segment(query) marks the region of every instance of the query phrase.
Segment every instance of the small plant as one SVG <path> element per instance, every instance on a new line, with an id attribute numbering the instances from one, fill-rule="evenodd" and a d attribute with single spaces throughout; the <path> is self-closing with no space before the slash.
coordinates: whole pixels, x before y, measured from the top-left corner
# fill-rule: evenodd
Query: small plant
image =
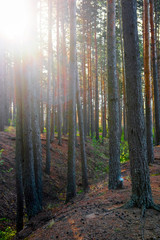
<path id="1" fill-rule="evenodd" d="M 77 194 L 82 194 L 84 192 L 83 189 L 79 189 L 81 190 L 77 191 Z"/>
<path id="2" fill-rule="evenodd" d="M 124 177 L 127 179 L 125 180 L 130 180 L 132 178 L 129 176 Z"/>
<path id="3" fill-rule="evenodd" d="M 2 158 L 2 154 L 4 150 L 5 149 L 1 149 L 0 152 L 0 162 L 0 166 L 2 166 L 4 162 L 5 161 L 1 159 Z"/>
<path id="4" fill-rule="evenodd" d="M 14 169 L 12 168 L 11 168 L 6 171 L 9 173 Z"/>
<path id="5" fill-rule="evenodd" d="M 0 229 L 0 239 L 6 240 L 10 240 L 11 239 L 15 236 L 16 232 L 16 231 L 11 229 L 11 227 L 7 227 L 4 232 L 3 230 L 2 232 Z"/>
<path id="6" fill-rule="evenodd" d="M 129 161 L 129 151 L 128 142 L 127 141 L 123 141 L 122 143 L 121 141 L 120 148 L 120 161 L 121 163 L 125 163 L 125 162 Z"/>

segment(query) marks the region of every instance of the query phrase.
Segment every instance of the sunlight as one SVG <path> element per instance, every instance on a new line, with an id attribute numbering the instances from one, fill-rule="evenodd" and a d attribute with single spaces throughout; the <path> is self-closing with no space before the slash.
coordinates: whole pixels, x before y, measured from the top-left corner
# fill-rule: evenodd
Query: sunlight
<path id="1" fill-rule="evenodd" d="M 24 40 L 28 32 L 30 24 L 30 17 L 29 8 L 26 0 L 0 0 L 0 36 L 10 41 L 15 41 L 15 40 L 19 42 Z"/>

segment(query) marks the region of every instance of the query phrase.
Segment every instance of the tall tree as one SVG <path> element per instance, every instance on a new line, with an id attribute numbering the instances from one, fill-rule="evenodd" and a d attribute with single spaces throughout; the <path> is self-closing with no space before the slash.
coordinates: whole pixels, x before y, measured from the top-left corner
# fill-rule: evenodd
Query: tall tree
<path id="1" fill-rule="evenodd" d="M 16 87 L 17 101 L 17 126 L 16 124 L 17 129 L 16 150 L 16 168 L 17 190 L 17 211 L 21 212 L 17 213 L 17 231 L 21 230 L 23 224 L 22 219 L 23 208 L 22 189 L 22 177 L 23 179 L 23 185 L 24 197 L 26 206 L 27 214 L 29 219 L 37 214 L 41 211 L 42 207 L 42 183 L 41 160 L 41 153 L 40 134 L 38 114 L 38 108 L 36 104 L 37 100 L 36 98 L 37 96 L 35 91 L 37 82 L 37 71 L 36 58 L 37 54 L 36 43 L 36 19 L 37 1 L 30 1 L 28 2 L 31 12 L 32 26 L 28 35 L 28 47 L 24 48 L 23 58 L 23 62 L 22 71 L 21 70 L 21 59 L 18 60 L 19 71 L 17 75 Z"/>
<path id="2" fill-rule="evenodd" d="M 154 159 L 153 147 L 153 143 L 152 124 L 152 117 L 151 98 L 151 78 L 150 59 L 150 44 L 149 25 L 149 0 L 144 0 L 144 23 L 143 21 L 144 27 L 144 68 L 145 86 L 145 92 L 146 100 L 145 104 L 146 108 L 146 125 L 147 143 L 148 162 L 149 163 L 153 163 Z"/>
<path id="3" fill-rule="evenodd" d="M 4 86 L 4 71 L 5 67 L 4 52 L 4 41 L 2 37 L 0 44 L 0 83 L 1 87 L 0 90 L 0 103 L 1 101 L 0 108 L 0 131 L 3 131 L 4 130 L 5 120 L 4 118 L 5 114 L 4 107 L 5 103 Z"/>
<path id="4" fill-rule="evenodd" d="M 14 59 L 15 65 L 14 64 L 15 76 L 15 80 L 16 100 L 16 105 L 17 109 L 16 120 L 16 158 L 15 156 L 16 164 L 16 183 L 17 203 L 17 211 L 16 224 L 16 228 L 17 232 L 21 231 L 23 228 L 23 204 L 24 206 L 23 199 L 23 185 L 22 174 L 23 154 L 23 143 L 22 145 L 23 137 L 22 118 L 22 86 L 21 82 L 22 76 L 22 67 L 20 59 L 20 53 L 18 59 Z"/>
<path id="5" fill-rule="evenodd" d="M 154 19 L 154 1 L 152 0 L 150 0 L 150 17 L 151 35 L 151 48 L 152 54 L 151 52 L 152 64 L 153 75 L 154 91 L 154 95 L 155 113 L 155 135 L 156 145 L 159 145 L 160 143 L 160 108 L 159 95 L 158 78 L 158 73 L 157 56 L 156 38 L 155 36 Z"/>
<path id="6" fill-rule="evenodd" d="M 51 114 L 50 93 L 51 89 L 52 75 L 52 0 L 48 0 L 48 74 L 47 91 L 47 114 L 46 129 L 47 127 L 46 136 L 46 173 L 49 174 L 50 174 L 50 160 L 51 162 L 50 146 L 51 124 Z"/>
<path id="7" fill-rule="evenodd" d="M 77 67 L 76 58 L 76 0 L 70 0 L 69 6 L 70 10 L 70 69 L 69 90 L 69 97 L 70 95 L 69 104 L 69 133 L 68 154 L 68 171 L 67 178 L 68 182 L 67 187 L 67 194 L 66 201 L 68 201 L 76 195 L 76 188 L 75 167 L 75 153 L 76 133 L 76 128 L 75 130 L 76 125 L 75 121 L 76 109 L 76 76 L 76 71 Z"/>
<path id="8" fill-rule="evenodd" d="M 141 75 L 140 62 L 139 45 L 137 23 L 136 0 L 122 0 L 122 7 L 123 29 L 124 42 L 125 60 L 126 82 L 127 106 L 127 121 L 128 139 L 129 145 L 130 163 L 130 167 L 132 183 L 132 192 L 131 199 L 128 206 L 136 206 L 142 208 L 144 213 L 145 208 L 148 208 L 154 206 L 153 202 L 151 189 L 150 184 L 149 170 L 147 160 L 147 149 L 146 140 L 144 119 L 143 102 L 142 92 Z"/>
<path id="9" fill-rule="evenodd" d="M 60 46 L 59 41 L 60 43 L 59 30 L 59 24 L 60 20 L 59 18 L 60 4 L 59 0 L 57 0 L 57 75 L 58 91 L 58 144 L 61 145 L 62 145 L 62 116 L 61 95 L 61 83 L 60 66 Z"/>
<path id="10" fill-rule="evenodd" d="M 120 185 L 121 170 L 120 169 L 120 139 L 119 134 L 120 136 L 119 129 L 119 113 L 118 92 L 118 85 L 116 73 L 116 45 L 115 20 L 115 0 L 109 0 L 108 3 L 107 29 L 107 49 L 108 57 L 107 55 L 108 65 L 108 97 L 109 119 L 108 123 L 109 131 L 109 157 L 110 155 L 109 164 L 109 189 L 115 189 L 119 187 Z"/>
<path id="11" fill-rule="evenodd" d="M 97 6 L 95 3 L 95 8 L 96 12 L 95 13 L 94 28 L 95 34 L 94 38 L 95 42 L 95 128 L 96 136 L 96 140 L 99 140 L 99 96 L 98 79 L 98 58 L 97 41 L 97 26 L 96 28 L 97 24 L 96 18 L 97 10 Z"/>
<path id="12" fill-rule="evenodd" d="M 80 138 L 81 154 L 81 158 L 82 174 L 82 183 L 84 191 L 87 191 L 89 187 L 88 182 L 87 166 L 87 162 L 85 146 L 85 142 L 84 125 L 83 114 L 82 109 L 80 95 L 79 81 L 78 74 L 78 67 L 77 69 L 77 74 L 76 91 L 77 89 L 76 94 L 77 103 L 78 115 L 79 124 Z"/>

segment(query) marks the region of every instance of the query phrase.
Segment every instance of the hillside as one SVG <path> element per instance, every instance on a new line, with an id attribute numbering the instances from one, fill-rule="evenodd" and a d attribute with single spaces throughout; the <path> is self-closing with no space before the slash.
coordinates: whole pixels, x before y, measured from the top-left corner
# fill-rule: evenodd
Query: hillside
<path id="1" fill-rule="evenodd" d="M 93 140 L 88 139 L 86 144 L 90 190 L 85 195 L 82 190 L 81 181 L 80 147 L 77 143 L 77 160 L 76 164 L 77 172 L 77 196 L 72 202 L 65 204 L 66 179 L 67 167 L 67 138 L 63 138 L 63 146 L 58 146 L 56 139 L 51 145 L 52 162 L 51 165 L 51 176 L 43 175 L 43 211 L 37 216 L 29 222 L 25 218 L 25 228 L 19 235 L 19 239 L 59 239 L 63 240 L 78 239 L 108 239 L 113 240 L 130 239 L 160 239 L 160 213 L 152 209 L 147 210 L 145 219 L 141 219 L 141 210 L 136 208 L 132 209 L 124 209 L 119 207 L 126 203 L 130 199 L 131 185 L 129 167 L 129 162 L 122 164 L 122 173 L 124 180 L 124 189 L 112 191 L 107 188 L 108 168 L 108 160 L 107 139 L 103 145 Z M 15 149 L 15 129 L 11 128 L 7 128 L 5 132 L 0 132 L 0 148 L 4 149 L 2 153 L 0 165 L 0 230 L 4 232 L 10 226 L 12 230 L 15 228 L 16 212 L 15 165 L 14 167 Z M 151 183 L 154 201 L 160 205 L 160 146 L 155 149 L 155 163 L 150 167 L 151 179 Z M 45 135 L 42 135 L 43 169 L 45 165 Z M 1 233 L 1 239 L 8 239 Z"/>

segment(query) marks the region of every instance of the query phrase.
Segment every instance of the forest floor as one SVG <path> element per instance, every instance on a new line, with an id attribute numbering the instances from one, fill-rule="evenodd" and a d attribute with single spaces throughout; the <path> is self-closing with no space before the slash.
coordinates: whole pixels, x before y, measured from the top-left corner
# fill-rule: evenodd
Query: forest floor
<path id="1" fill-rule="evenodd" d="M 127 209 L 118 208 L 126 203 L 130 199 L 131 189 L 131 183 L 129 167 L 129 162 L 122 164 L 122 175 L 124 179 L 124 188 L 120 190 L 108 190 L 107 184 L 108 178 L 108 143 L 106 139 L 103 145 L 93 140 L 87 140 L 86 145 L 88 164 L 88 170 L 90 189 L 85 195 L 82 189 L 81 178 L 80 147 L 78 143 L 77 147 L 76 160 L 77 197 L 71 202 L 65 204 L 66 183 L 67 171 L 67 138 L 63 138 L 63 145 L 59 147 L 56 139 L 51 145 L 51 154 L 52 158 L 51 167 L 51 173 L 50 177 L 43 173 L 43 200 L 44 204 L 43 211 L 37 216 L 28 222 L 25 214 L 24 220 L 25 224 L 24 228 L 20 233 L 18 239 L 41 240 L 57 239 L 64 240 L 131 240 L 137 240 L 142 239 L 149 240 L 160 240 L 160 213 L 152 209 L 147 209 L 145 218 L 141 218 L 141 210 L 137 208 Z M 11 236 L 9 233 L 15 229 L 16 215 L 16 198 L 15 175 L 15 128 L 9 127 L 4 132 L 0 132 L 0 149 L 3 149 L 0 160 L 0 239 L 7 240 L 7 235 L 1 234 L 8 231 L 8 237 Z M 155 163 L 150 166 L 151 186 L 155 203 L 160 204 L 160 147 L 155 147 Z M 45 134 L 41 136 L 42 142 L 43 164 L 43 169 L 45 166 Z M 14 236 L 9 239 L 15 239 Z"/>

